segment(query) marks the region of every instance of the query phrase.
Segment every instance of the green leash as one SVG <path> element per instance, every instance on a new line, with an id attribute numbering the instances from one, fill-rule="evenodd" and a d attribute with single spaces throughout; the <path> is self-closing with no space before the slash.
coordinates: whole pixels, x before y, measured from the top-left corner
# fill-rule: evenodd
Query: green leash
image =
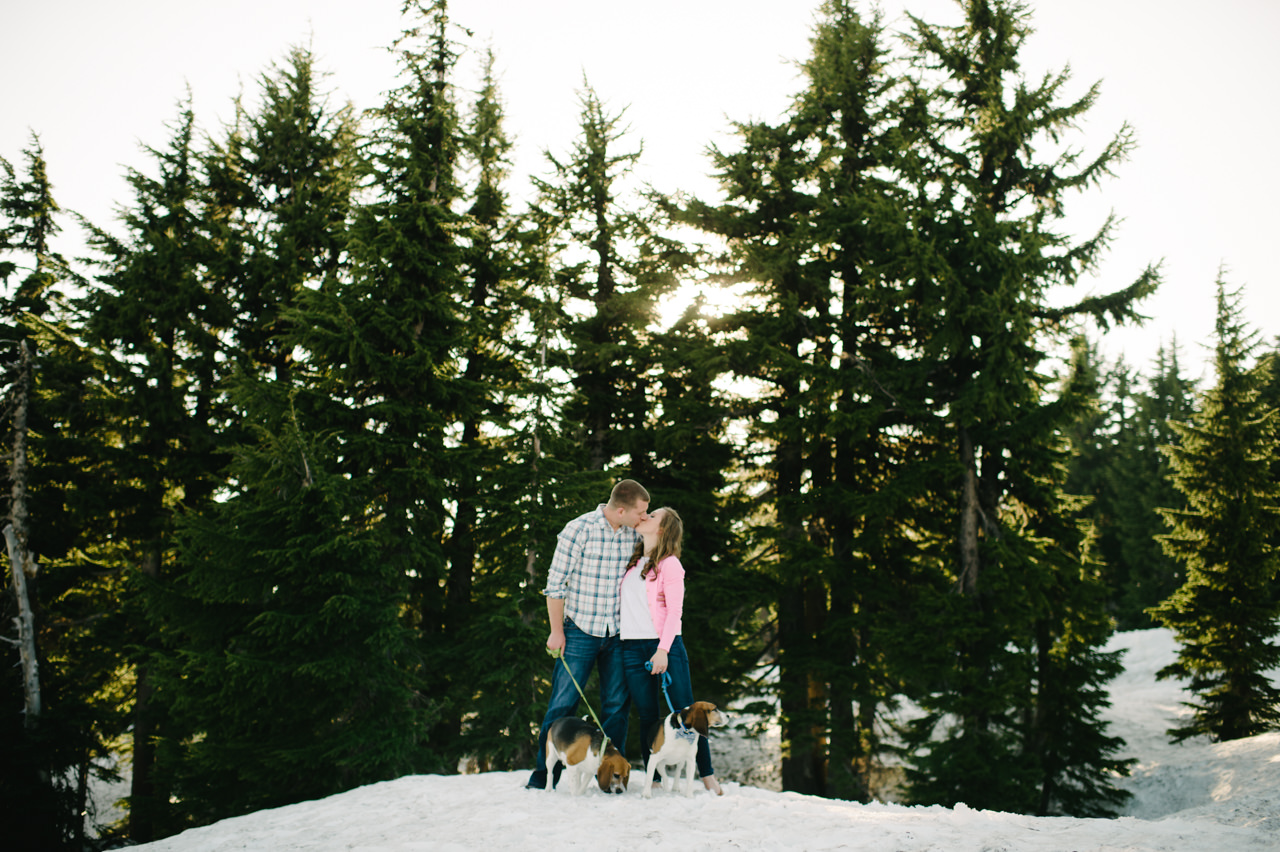
<path id="1" fill-rule="evenodd" d="M 567 674 L 569 675 L 589 713 L 603 734 L 603 739 L 601 747 L 602 756 L 606 750 L 610 740 L 608 736 L 586 697 L 564 658 L 561 649 L 556 649 L 546 648 L 547 652 L 550 657 L 560 659 Z"/>

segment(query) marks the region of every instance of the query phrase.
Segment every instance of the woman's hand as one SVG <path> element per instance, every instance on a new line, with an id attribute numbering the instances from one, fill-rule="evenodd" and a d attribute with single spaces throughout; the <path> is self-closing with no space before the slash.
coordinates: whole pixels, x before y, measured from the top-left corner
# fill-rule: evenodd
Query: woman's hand
<path id="1" fill-rule="evenodd" d="M 655 651 L 655 653 L 650 661 L 651 665 L 651 671 L 653 675 L 659 675 L 668 669 L 668 653 L 660 648 Z"/>

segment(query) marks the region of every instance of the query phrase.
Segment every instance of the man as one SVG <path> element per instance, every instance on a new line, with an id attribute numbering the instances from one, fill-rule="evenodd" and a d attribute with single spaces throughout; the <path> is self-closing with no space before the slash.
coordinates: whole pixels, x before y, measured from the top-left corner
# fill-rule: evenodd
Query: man
<path id="1" fill-rule="evenodd" d="M 548 727 L 557 719 L 575 713 L 580 697 L 564 666 L 566 662 L 578 684 L 584 687 L 594 665 L 598 667 L 600 683 L 600 720 L 610 741 L 622 752 L 625 748 L 630 702 L 622 663 L 618 632 L 620 616 L 619 586 L 639 536 L 633 528 L 647 517 L 650 495 L 639 483 L 628 479 L 615 484 L 608 502 L 569 522 L 559 534 L 545 589 L 550 630 L 546 645 L 550 652 L 560 651 L 565 662 L 555 659 L 549 705 L 539 735 L 535 768 L 526 787 L 544 789 L 547 783 L 545 750 Z"/>

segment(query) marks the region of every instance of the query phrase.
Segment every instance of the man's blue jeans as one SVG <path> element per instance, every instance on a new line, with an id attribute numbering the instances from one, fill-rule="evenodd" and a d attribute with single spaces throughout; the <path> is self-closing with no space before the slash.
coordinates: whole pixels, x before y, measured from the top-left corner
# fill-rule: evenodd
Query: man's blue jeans
<path id="1" fill-rule="evenodd" d="M 622 663 L 620 641 L 616 634 L 608 637 L 596 637 L 584 632 L 567 618 L 564 625 L 565 643 L 563 658 L 579 684 L 584 690 L 593 666 L 598 669 L 600 684 L 600 703 L 595 707 L 608 739 L 625 755 L 630 700 Z M 565 716 L 576 715 L 580 696 L 563 663 L 557 658 L 554 663 L 550 701 L 539 734 L 535 768 L 528 785 L 541 788 L 547 783 L 546 751 L 547 730 L 554 721 Z"/>
<path id="2" fill-rule="evenodd" d="M 646 770 L 650 753 L 651 728 L 671 711 L 660 688 L 661 678 L 650 673 L 644 666 L 658 649 L 659 639 L 639 639 L 622 641 L 622 657 L 631 697 L 637 708 L 640 723 L 642 759 Z M 682 638 L 677 635 L 668 654 L 668 671 L 671 676 L 668 692 L 675 710 L 681 710 L 694 702 L 688 657 Z M 708 743 L 706 737 L 699 737 L 697 745 L 697 770 L 700 777 L 708 777 L 714 774 Z"/>

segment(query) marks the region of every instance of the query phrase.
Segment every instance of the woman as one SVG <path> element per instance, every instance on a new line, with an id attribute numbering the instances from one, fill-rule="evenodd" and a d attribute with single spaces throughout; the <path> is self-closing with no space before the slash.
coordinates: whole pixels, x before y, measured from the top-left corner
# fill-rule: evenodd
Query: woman
<path id="1" fill-rule="evenodd" d="M 651 513 L 635 527 L 640 536 L 621 583 L 621 612 L 620 633 L 624 670 L 631 698 L 639 712 L 642 758 L 646 767 L 650 755 L 651 729 L 665 713 L 659 686 L 661 673 L 670 672 L 669 695 L 676 710 L 686 707 L 694 702 L 687 654 L 680 634 L 684 595 L 684 570 L 680 561 L 683 525 L 678 513 L 669 508 L 661 508 Z M 712 768 L 708 743 L 705 737 L 699 737 L 697 748 L 697 768 L 705 787 L 719 796 L 723 793 Z M 651 662 L 651 673 L 645 666 Z"/>

